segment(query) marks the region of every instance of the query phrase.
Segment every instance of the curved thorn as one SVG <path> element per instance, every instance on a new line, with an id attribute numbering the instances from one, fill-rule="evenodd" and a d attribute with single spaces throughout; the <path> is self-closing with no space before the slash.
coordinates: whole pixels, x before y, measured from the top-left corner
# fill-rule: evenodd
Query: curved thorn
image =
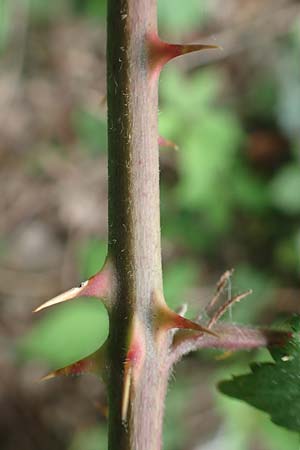
<path id="1" fill-rule="evenodd" d="M 42 382 L 54 378 L 61 376 L 77 376 L 88 373 L 94 373 L 96 372 L 93 366 L 95 362 L 91 359 L 89 358 L 85 358 L 87 359 L 80 360 L 74 363 L 64 367 L 51 372 L 44 376 L 38 381 Z"/>
<path id="2" fill-rule="evenodd" d="M 74 287 L 67 291 L 47 301 L 38 307 L 34 310 L 32 311 L 35 313 L 52 306 L 75 298 L 79 297 L 81 292 L 82 292 L 83 288 L 79 287 Z"/>
<path id="3" fill-rule="evenodd" d="M 172 44 L 161 40 L 156 33 L 152 33 L 147 36 L 149 54 L 150 68 L 152 73 L 151 76 L 159 74 L 162 68 L 166 63 L 172 59 L 192 52 L 204 50 L 215 49 L 220 49 L 220 47 L 216 45 L 208 44 Z"/>
<path id="4" fill-rule="evenodd" d="M 111 270 L 109 264 L 105 264 L 104 268 L 99 272 L 85 281 L 81 283 L 78 287 L 74 287 L 59 295 L 47 301 L 38 307 L 33 311 L 35 313 L 52 306 L 61 303 L 80 297 L 85 297 L 90 296 L 100 298 L 103 300 L 109 296 L 111 284 Z"/>
<path id="5" fill-rule="evenodd" d="M 220 49 L 220 47 L 216 45 L 204 44 L 186 44 L 188 45 L 182 44 L 166 44 L 170 46 L 173 54 L 171 58 L 173 58 L 184 55 L 190 53 L 198 51 L 213 49 Z"/>
<path id="6" fill-rule="evenodd" d="M 208 328 L 201 325 L 197 323 L 183 317 L 175 313 L 174 312 L 174 316 L 172 318 L 172 322 L 170 322 L 170 324 L 172 323 L 172 328 L 177 328 L 181 329 L 181 328 L 189 330 L 194 330 L 209 334 L 215 337 L 218 337 L 218 335 Z"/>
<path id="7" fill-rule="evenodd" d="M 153 293 L 153 300 L 156 311 L 155 320 L 155 324 L 158 331 L 163 330 L 177 329 L 175 328 L 182 329 L 194 330 L 209 334 L 215 337 L 218 337 L 216 333 L 215 333 L 209 329 L 178 314 L 169 308 L 165 301 L 164 297 L 161 291 L 155 290 Z"/>
<path id="8" fill-rule="evenodd" d="M 101 348 L 95 352 L 88 356 L 71 364 L 59 369 L 53 371 L 44 376 L 39 380 L 40 382 L 44 381 L 61 376 L 77 376 L 82 375 L 87 373 L 99 375 L 103 376 L 103 371 L 105 364 L 106 344 L 103 344 Z"/>

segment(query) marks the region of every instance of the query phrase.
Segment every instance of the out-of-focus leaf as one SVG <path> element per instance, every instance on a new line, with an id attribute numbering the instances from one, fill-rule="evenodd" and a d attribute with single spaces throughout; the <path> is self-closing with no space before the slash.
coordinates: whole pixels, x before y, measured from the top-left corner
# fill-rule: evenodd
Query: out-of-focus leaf
<path id="1" fill-rule="evenodd" d="M 212 108 L 215 101 L 221 89 L 222 83 L 222 79 L 221 75 L 214 71 L 207 69 L 188 78 L 177 72 L 168 68 L 162 75 L 160 84 L 161 90 L 161 97 L 163 110 L 167 112 L 166 116 L 175 109 L 177 121 L 179 119 L 183 127 L 190 123 L 193 120 L 197 120 L 200 114 L 207 111 L 208 107 Z M 164 117 L 164 113 L 161 115 Z"/>
<path id="2" fill-rule="evenodd" d="M 299 238 L 299 234 L 295 235 L 286 237 L 278 242 L 274 250 L 274 259 L 277 266 L 284 273 L 297 275 L 299 273 L 300 265 L 300 261 L 299 244 L 298 242 Z"/>
<path id="3" fill-rule="evenodd" d="M 166 71 L 162 83 L 162 98 L 163 112 L 160 117 L 160 129 L 162 134 L 178 143 L 180 150 L 176 156 L 178 161 L 179 182 L 176 189 L 177 197 L 177 204 L 182 206 L 184 210 L 197 211 L 201 214 L 201 223 L 207 223 L 208 229 L 223 232 L 227 230 L 231 221 L 232 205 L 232 174 L 238 146 L 243 136 L 240 125 L 233 114 L 225 110 L 220 106 L 216 110 L 216 103 L 223 83 L 222 78 L 213 71 L 207 70 L 188 79 L 172 71 Z M 203 229 L 198 229 L 199 240 L 203 234 Z"/>
<path id="4" fill-rule="evenodd" d="M 68 7 L 68 1 L 64 0 L 53 0 L 49 1 L 41 0 L 30 0 L 30 9 L 32 19 L 36 21 L 49 21 L 52 17 L 56 17 L 62 14 L 67 11 Z"/>
<path id="5" fill-rule="evenodd" d="M 107 19 L 106 18 L 107 0 L 84 0 L 86 1 L 78 0 L 72 0 L 73 6 L 73 7 L 77 13 L 81 14 L 85 14 L 92 18 L 99 18 L 103 20 Z"/>
<path id="6" fill-rule="evenodd" d="M 300 165 L 294 164 L 283 168 L 278 174 L 272 182 L 270 186 L 270 193 L 271 199 L 274 205 L 281 210 L 286 213 L 291 214 L 300 214 Z"/>
<path id="7" fill-rule="evenodd" d="M 107 313 L 102 303 L 98 299 L 90 298 L 75 300 L 68 304 L 58 306 L 48 311 L 33 328 L 29 335 L 25 336 L 19 346 L 22 355 L 27 358 L 38 359 L 45 361 L 54 368 L 59 367 L 63 367 L 92 353 L 102 345 L 108 334 L 108 318 Z M 79 264 L 81 268 L 81 279 L 84 280 L 97 272 L 103 265 L 106 255 L 106 244 L 97 239 L 90 239 L 82 245 L 79 251 Z"/>
<path id="8" fill-rule="evenodd" d="M 253 292 L 246 300 L 234 306 L 232 314 L 233 314 L 233 320 L 239 323 L 246 323 L 244 324 L 254 323 L 267 303 L 271 301 L 272 299 L 274 285 L 271 279 L 270 279 L 262 272 L 254 269 L 249 265 L 245 264 L 241 264 L 235 268 L 234 275 L 232 279 L 232 293 L 234 294 L 246 291 L 251 288 Z"/>
<path id="9" fill-rule="evenodd" d="M 192 27 L 197 25 L 200 26 L 206 19 L 209 12 L 208 7 L 207 0 L 189 0 L 188 2 L 184 2 L 181 0 L 173 0 L 171 3 L 167 0 L 158 0 L 158 15 L 160 28 L 164 28 L 172 32 L 188 30 Z"/>
<path id="10" fill-rule="evenodd" d="M 177 204 L 181 205 L 185 210 L 197 211 L 205 216 L 201 220 L 217 233 L 226 231 L 231 223 L 233 201 L 231 183 L 233 167 L 237 151 L 243 136 L 240 125 L 234 115 L 221 107 L 217 111 L 215 106 L 222 84 L 222 78 L 213 71 L 207 70 L 188 79 L 172 71 L 167 71 L 163 78 L 162 87 L 162 96 L 163 112 L 160 117 L 160 129 L 162 134 L 178 143 L 180 150 L 177 155 L 178 163 L 179 182 L 177 188 Z M 203 230 L 199 229 L 198 233 L 200 240 Z"/>
<path id="11" fill-rule="evenodd" d="M 276 110 L 279 122 L 284 130 L 292 137 L 298 136 L 299 126 L 300 104 L 300 79 L 299 68 L 297 62 L 297 57 L 299 54 L 300 46 L 299 33 L 300 27 L 296 20 L 294 28 L 291 31 L 289 42 L 289 45 L 283 45 L 278 54 L 277 73 L 278 83 L 279 85 L 277 106 Z"/>
<path id="12" fill-rule="evenodd" d="M 9 3 L 2 0 L 0 2 L 0 55 L 4 49 L 8 35 L 11 19 L 11 12 L 9 7 Z"/>
<path id="13" fill-rule="evenodd" d="M 86 280 L 100 270 L 104 263 L 106 257 L 107 251 L 107 246 L 106 242 L 100 240 L 95 238 L 90 238 L 82 244 L 80 248 L 78 253 L 80 270 L 82 280 Z"/>
<path id="14" fill-rule="evenodd" d="M 166 402 L 165 426 L 163 432 L 163 448 L 166 450 L 181 450 L 183 447 L 183 443 L 186 435 L 185 422 L 182 418 L 184 415 L 184 409 L 192 395 L 192 390 L 187 380 L 185 380 L 181 377 L 177 379 L 175 384 L 171 385 L 168 394 Z"/>
<path id="15" fill-rule="evenodd" d="M 99 117 L 97 117 L 85 111 L 79 111 L 74 114 L 73 120 L 74 122 L 74 126 L 81 140 L 85 150 L 89 152 L 93 155 L 100 153 L 106 152 L 107 129 L 106 122 Z"/>
<path id="16" fill-rule="evenodd" d="M 89 429 L 76 433 L 72 443 L 68 450 L 105 450 L 107 447 L 107 432 L 105 428 L 101 426 Z"/>
<path id="17" fill-rule="evenodd" d="M 186 302 L 184 295 L 188 287 L 190 289 L 195 283 L 197 275 L 197 269 L 196 265 L 193 261 L 189 260 L 181 260 L 177 261 L 171 265 L 167 266 L 164 272 L 164 292 L 166 300 L 168 304 L 172 309 L 176 309 L 182 304 Z"/>
<path id="18" fill-rule="evenodd" d="M 269 120 L 274 114 L 274 105 L 276 104 L 278 93 L 278 86 L 275 79 L 270 75 L 272 74 L 267 74 L 267 76 L 261 76 L 253 80 L 253 85 L 251 85 L 250 90 L 242 101 L 247 105 L 247 114 L 251 114 L 251 117 L 256 117 L 263 118 Z"/>
<path id="19" fill-rule="evenodd" d="M 209 204 L 211 208 L 218 206 L 226 199 L 226 194 L 230 188 L 230 180 L 229 171 L 232 166 L 240 136 L 239 130 L 238 126 L 233 117 L 225 113 L 219 112 L 213 116 L 208 112 L 204 115 L 199 117 L 198 123 L 195 123 L 193 129 L 188 130 L 187 136 L 185 137 L 182 150 L 179 154 L 179 164 L 178 168 L 180 172 L 181 180 L 179 188 L 179 197 L 186 207 L 204 206 Z"/>
<path id="20" fill-rule="evenodd" d="M 264 213 L 268 210 L 269 206 L 269 199 L 266 191 L 265 186 L 263 181 L 253 174 L 245 167 L 238 165 L 234 171 L 234 175 L 232 178 L 233 193 L 234 199 L 235 204 L 239 209 L 248 213 Z"/>
<path id="21" fill-rule="evenodd" d="M 45 314 L 45 316 L 35 325 L 27 336 L 23 337 L 19 345 L 20 355 L 28 359 L 35 359 L 44 361 L 54 368 L 66 366 L 90 354 L 100 347 L 104 342 L 108 334 L 108 318 L 107 313 L 103 305 L 99 300 L 93 299 L 77 300 L 67 305 L 63 305 L 53 309 Z"/>
<path id="22" fill-rule="evenodd" d="M 299 438 L 296 433 L 280 428 L 272 423 L 267 415 L 257 409 L 251 408 L 245 403 L 241 402 L 234 402 L 228 397 L 218 395 L 216 398 L 217 405 L 223 418 L 224 422 L 222 430 L 222 450 L 249 450 L 257 447 L 261 443 L 267 443 L 267 448 L 271 450 L 295 450 L 299 443 Z"/>

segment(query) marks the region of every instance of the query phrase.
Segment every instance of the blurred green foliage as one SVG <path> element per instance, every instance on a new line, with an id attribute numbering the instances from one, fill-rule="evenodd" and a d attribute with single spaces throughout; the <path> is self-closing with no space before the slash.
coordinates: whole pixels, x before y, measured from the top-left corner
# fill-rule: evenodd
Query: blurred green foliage
<path id="1" fill-rule="evenodd" d="M 72 443 L 68 450 L 105 450 L 107 447 L 107 435 L 106 431 L 104 427 L 98 426 L 100 427 L 90 428 L 79 432 L 75 435 Z"/>
<path id="2" fill-rule="evenodd" d="M 106 17 L 107 1 L 105 0 L 71 0 L 74 9 L 77 14 L 84 14 L 88 16 L 89 18 L 93 19 L 98 18 L 104 21 L 105 21 Z"/>
<path id="3" fill-rule="evenodd" d="M 288 214 L 293 215 L 300 213 L 300 194 L 299 196 L 295 193 L 300 193 L 300 175 L 299 164 L 295 164 L 284 167 L 278 174 L 270 185 L 270 193 L 272 202 L 277 208 L 283 212 Z"/>
<path id="4" fill-rule="evenodd" d="M 173 0 L 171 9 L 169 0 L 158 0 L 158 15 L 160 28 L 167 31 L 175 33 L 184 33 L 192 28 L 199 27 L 206 21 L 208 14 L 208 4 L 209 0 L 203 0 L 199 2 L 199 0 L 189 0 L 189 2 L 184 2 L 181 0 Z"/>
<path id="5" fill-rule="evenodd" d="M 197 273 L 199 269 L 195 261 L 189 260 L 179 259 L 168 265 L 164 271 L 164 291 L 165 297 L 169 306 L 174 309 L 178 308 L 184 301 L 185 292 L 187 288 L 191 289 L 192 287 L 196 285 L 197 279 Z"/>
<path id="6" fill-rule="evenodd" d="M 0 56 L 5 48 L 7 37 L 9 31 L 10 21 L 10 11 L 9 4 L 3 0 L 0 0 Z"/>
<path id="7" fill-rule="evenodd" d="M 51 16 L 52 20 L 56 18 L 60 15 L 65 13 L 68 9 L 68 2 L 64 1 L 57 0 L 53 0 L 49 2 L 45 2 L 44 0 L 29 0 L 31 19 L 37 22 L 44 21 L 48 21 Z"/>
<path id="8" fill-rule="evenodd" d="M 161 97 L 163 112 L 160 116 L 160 133 L 169 137 L 179 145 L 180 150 L 177 156 L 178 161 L 177 165 L 179 181 L 175 188 L 173 200 L 187 218 L 185 219 L 196 226 L 192 233 L 182 233 L 187 221 L 182 220 L 182 228 L 174 221 L 174 217 L 168 215 L 164 221 L 185 239 L 190 240 L 192 247 L 210 246 L 212 240 L 218 233 L 228 230 L 232 217 L 232 189 L 231 182 L 235 158 L 242 135 L 241 127 L 234 115 L 233 111 L 228 111 L 220 106 L 216 107 L 218 95 L 222 84 L 222 78 L 217 72 L 209 70 L 202 71 L 189 78 L 184 77 L 178 73 L 169 69 L 163 74 L 161 84 Z M 192 222 L 191 217 L 196 214 L 199 218 L 199 222 Z M 168 196 L 164 202 L 169 203 Z"/>
<path id="9" fill-rule="evenodd" d="M 264 442 L 267 448 L 274 450 L 294 450 L 298 448 L 299 442 L 299 435 L 285 430 L 273 424 L 269 419 L 267 415 L 239 401 L 235 401 L 219 395 L 215 397 L 217 406 L 224 419 L 224 425 L 222 429 L 222 449 L 225 450 L 252 450 L 257 442 Z M 227 377 L 232 371 L 231 367 L 229 374 L 227 371 Z"/>
<path id="10" fill-rule="evenodd" d="M 56 18 L 62 14 L 66 14 L 72 12 L 75 14 L 89 17 L 91 19 L 101 19 L 102 22 L 104 22 L 106 17 L 106 0 L 53 0 L 50 2 L 43 0 L 28 0 L 30 3 L 32 19 L 36 21 L 43 21 Z"/>
<path id="11" fill-rule="evenodd" d="M 108 322 L 106 310 L 99 300 L 93 299 L 85 299 L 83 300 L 78 300 L 72 304 L 68 304 L 60 306 L 46 313 L 45 315 L 32 330 L 27 337 L 23 338 L 22 342 L 19 346 L 22 356 L 28 359 L 38 359 L 48 363 L 51 368 L 60 368 L 72 363 L 90 354 L 98 349 L 104 342 L 108 334 Z"/>
<path id="12" fill-rule="evenodd" d="M 81 146 L 84 151 L 89 152 L 92 156 L 96 156 L 102 152 L 106 152 L 107 144 L 106 146 L 107 138 L 107 129 L 106 120 L 99 117 L 96 117 L 90 113 L 86 111 L 76 111 L 73 116 L 73 125 L 77 132 L 80 141 L 82 145 Z"/>

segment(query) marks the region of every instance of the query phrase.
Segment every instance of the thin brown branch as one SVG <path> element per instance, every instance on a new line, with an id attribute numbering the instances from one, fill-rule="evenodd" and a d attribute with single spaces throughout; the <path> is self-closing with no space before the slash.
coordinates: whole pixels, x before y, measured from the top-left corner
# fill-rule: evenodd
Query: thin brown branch
<path id="1" fill-rule="evenodd" d="M 232 270 L 227 270 L 220 278 L 217 284 L 217 286 L 216 291 L 214 296 L 208 304 L 205 309 L 207 314 L 210 315 L 211 312 L 214 306 L 218 300 L 221 294 L 223 293 L 226 286 L 228 282 L 234 271 L 234 269 L 230 269 Z"/>
<path id="2" fill-rule="evenodd" d="M 228 300 L 222 305 L 220 306 L 211 318 L 208 323 L 207 328 L 210 328 L 215 325 L 218 321 L 226 312 L 232 305 L 239 302 L 246 297 L 252 294 L 253 290 L 249 290 L 241 294 L 239 294 L 233 297 Z"/>

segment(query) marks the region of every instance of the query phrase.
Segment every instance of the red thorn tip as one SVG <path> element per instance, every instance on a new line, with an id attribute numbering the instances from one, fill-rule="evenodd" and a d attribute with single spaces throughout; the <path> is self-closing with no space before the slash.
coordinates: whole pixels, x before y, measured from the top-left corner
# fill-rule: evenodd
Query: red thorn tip
<path id="1" fill-rule="evenodd" d="M 153 301 L 156 308 L 156 325 L 158 330 L 178 328 L 198 331 L 202 333 L 206 333 L 216 337 L 218 337 L 218 335 L 209 329 L 188 319 L 187 319 L 171 310 L 166 303 L 163 295 L 161 291 L 155 290 L 153 294 Z"/>
<path id="2" fill-rule="evenodd" d="M 167 147 L 172 148 L 177 151 L 179 150 L 179 149 L 178 145 L 170 140 L 167 139 L 161 136 L 159 136 L 158 141 L 159 146 L 163 147 Z"/>
<path id="3" fill-rule="evenodd" d="M 44 303 L 32 312 L 38 312 L 42 310 L 57 304 L 65 302 L 77 298 L 82 297 L 86 297 L 91 296 L 99 298 L 104 299 L 108 297 L 110 291 L 111 279 L 111 272 L 109 267 L 104 267 L 101 271 L 87 280 L 83 282 L 77 287 L 72 288 L 69 290 L 51 299 Z"/>
<path id="4" fill-rule="evenodd" d="M 61 376 L 78 376 L 87 373 L 97 373 L 96 363 L 93 357 L 89 357 L 78 361 L 72 364 L 60 369 L 54 371 L 41 378 L 40 381 L 44 381 Z"/>
<path id="5" fill-rule="evenodd" d="M 173 328 L 180 328 L 194 330 L 209 334 L 213 336 L 218 337 L 218 335 L 209 329 L 198 324 L 179 315 L 175 314 L 174 313 L 173 324 Z"/>
<path id="6" fill-rule="evenodd" d="M 216 45 L 204 44 L 172 44 L 162 41 L 156 33 L 153 33 L 148 36 L 149 53 L 150 61 L 150 65 L 153 74 L 159 73 L 163 66 L 165 64 L 172 59 L 192 52 L 204 50 L 215 49 L 219 49 L 220 47 Z"/>

